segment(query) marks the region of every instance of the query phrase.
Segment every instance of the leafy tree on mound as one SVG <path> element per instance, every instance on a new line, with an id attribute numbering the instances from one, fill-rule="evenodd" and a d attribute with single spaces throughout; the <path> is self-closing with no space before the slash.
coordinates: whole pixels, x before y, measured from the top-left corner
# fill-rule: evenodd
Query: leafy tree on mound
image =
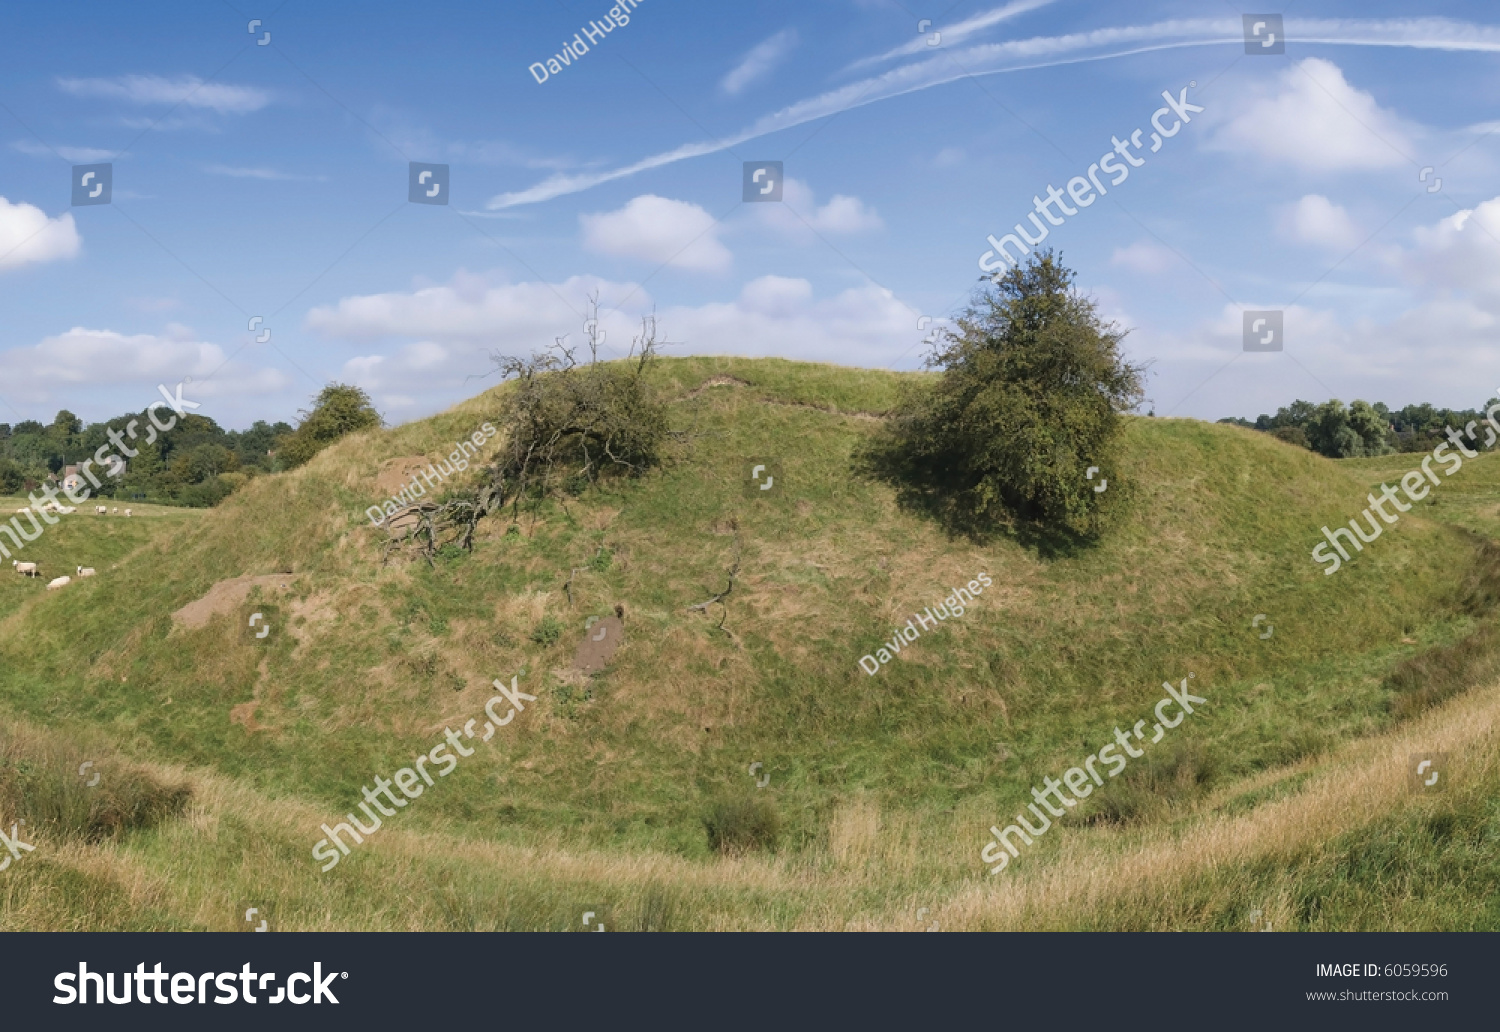
<path id="1" fill-rule="evenodd" d="M 383 425 L 383 421 L 365 391 L 355 386 L 333 383 L 325 387 L 317 396 L 312 411 L 301 411 L 302 421 L 294 431 L 279 440 L 278 456 L 288 470 L 304 464 L 318 452 L 347 434 Z"/>
<path id="2" fill-rule="evenodd" d="M 1119 349 L 1126 332 L 1098 317 L 1095 302 L 1073 289 L 1074 274 L 1048 252 L 1035 255 L 982 289 L 926 362 L 943 373 L 933 384 L 906 389 L 884 431 L 861 456 L 865 467 L 896 484 L 903 503 L 933 511 L 951 530 L 982 539 L 997 526 L 1021 524 L 1065 534 L 1093 534 L 1102 529 L 1104 515 L 1121 493 L 1115 485 L 1101 493 L 1094 489 L 1113 472 L 1113 447 L 1123 427 L 1120 415 L 1139 403 L 1143 395 L 1143 368 L 1126 362 Z M 1101 468 L 1090 480 L 1088 467 Z"/>

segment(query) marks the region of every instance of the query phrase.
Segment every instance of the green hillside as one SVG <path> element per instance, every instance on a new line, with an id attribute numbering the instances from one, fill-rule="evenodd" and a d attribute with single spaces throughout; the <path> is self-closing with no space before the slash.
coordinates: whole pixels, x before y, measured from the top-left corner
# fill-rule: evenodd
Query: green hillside
<path id="1" fill-rule="evenodd" d="M 139 510 L 133 519 L 75 514 L 25 550 L 51 576 L 91 563 L 100 575 L 56 592 L 7 572 L 0 581 L 0 772 L 24 789 L 19 764 L 68 780 L 83 761 L 194 790 L 184 809 L 98 841 L 68 834 L 61 818 L 4 877 L 0 921 L 7 928 L 234 928 L 245 906 L 270 907 L 279 928 L 576 928 L 585 909 L 616 928 L 909 928 L 925 906 L 949 929 L 1016 927 L 1238 927 L 1252 906 L 1275 913 L 1282 927 L 1500 928 L 1498 899 L 1495 708 L 1489 536 L 1500 536 L 1500 461 L 1478 458 L 1332 577 L 1309 557 L 1323 527 L 1354 518 L 1371 486 L 1411 468 L 1408 456 L 1335 463 L 1253 431 L 1183 419 L 1131 418 L 1109 489 L 1129 492 L 1128 517 L 1102 542 L 1059 558 L 1006 535 L 979 547 L 895 507 L 891 488 L 855 474 L 850 457 L 892 403 L 902 375 L 765 359 L 664 359 L 655 370 L 683 436 L 660 471 L 586 492 L 512 526 L 504 516 L 483 523 L 473 554 L 383 556 L 387 534 L 365 518 L 387 459 L 444 456 L 499 411 L 504 385 L 429 420 L 347 438 L 294 472 L 258 478 L 213 511 Z M 993 824 L 1009 824 L 1038 787 L 1132 726 L 1188 674 L 1207 705 L 994 877 L 979 858 Z M 311 849 L 373 786 L 485 712 L 494 681 L 538 697 L 511 721 L 325 875 Z M 195 629 L 172 616 L 230 578 L 276 574 L 293 589 L 254 595 L 285 623 L 265 645 L 244 642 L 239 604 Z M 781 827 L 775 849 L 723 857 L 711 849 L 704 822 L 718 803 L 773 809 Z M 993 586 L 872 676 L 858 664 L 910 618 L 984 572 Z M 570 669 L 590 617 L 605 617 L 623 605 L 625 643 L 602 674 Z M 1406 790 L 1405 755 L 1434 743 L 1447 747 L 1460 774 L 1441 797 Z M 779 469 L 775 491 L 747 493 L 743 473 L 756 461 Z M 721 592 L 739 562 L 727 605 L 689 609 Z"/>

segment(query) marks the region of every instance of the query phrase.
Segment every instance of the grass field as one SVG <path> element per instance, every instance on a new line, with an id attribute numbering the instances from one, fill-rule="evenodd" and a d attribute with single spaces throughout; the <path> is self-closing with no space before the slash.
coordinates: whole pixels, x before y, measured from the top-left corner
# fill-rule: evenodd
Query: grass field
<path id="1" fill-rule="evenodd" d="M 1499 580 L 1489 540 L 1500 537 L 1500 459 L 1475 459 L 1331 578 L 1309 556 L 1325 525 L 1351 520 L 1372 486 L 1412 468 L 1409 455 L 1334 463 L 1251 431 L 1190 420 L 1131 418 L 1111 489 L 1129 492 L 1128 518 L 1101 544 L 1053 559 L 1007 536 L 983 546 L 949 539 L 851 469 L 851 456 L 892 403 L 901 375 L 779 361 L 701 358 L 662 361 L 655 374 L 672 399 L 673 426 L 694 431 L 659 472 L 582 495 L 537 517 L 484 523 L 474 554 L 381 564 L 385 535 L 365 519 L 385 459 L 444 455 L 497 410 L 500 387 L 429 420 L 346 439 L 296 472 L 256 480 L 214 511 L 135 507 L 135 518 L 74 514 L 24 550 L 50 576 L 92 564 L 100 575 L 57 592 L 7 572 L 0 581 L 0 804 L 35 813 L 35 850 L 0 877 L 0 926 L 10 929 L 233 929 L 252 905 L 284 929 L 579 929 L 584 910 L 616 929 L 915 929 L 920 907 L 945 930 L 1024 928 L 1248 929 L 1253 909 L 1279 929 L 1499 929 L 1499 647 L 1489 604 Z M 992 825 L 1010 823 L 1037 787 L 1112 739 L 1190 673 L 1207 706 L 993 877 L 979 857 Z M 492 680 L 512 678 L 538 700 L 325 875 L 310 851 L 372 785 L 484 712 Z M 242 643 L 240 607 L 191 630 L 171 616 L 229 578 L 286 573 L 292 593 L 245 600 L 279 607 L 277 635 L 262 647 Z M 995 585 L 872 677 L 857 662 L 908 619 L 984 571 Z M 711 849 L 704 822 L 719 806 L 774 812 L 775 847 L 726 856 Z M 570 669 L 587 620 L 624 605 L 626 641 L 607 670 L 589 678 Z M 1443 792 L 1408 787 L 1411 754 L 1448 752 Z M 783 473 L 775 492 L 746 494 L 742 471 L 771 459 Z M 133 816 L 99 833 L 98 793 L 120 779 L 110 804 Z M 724 608 L 687 609 L 723 590 L 737 554 L 740 574 Z M 105 783 L 89 790 L 76 769 L 91 759 Z"/>

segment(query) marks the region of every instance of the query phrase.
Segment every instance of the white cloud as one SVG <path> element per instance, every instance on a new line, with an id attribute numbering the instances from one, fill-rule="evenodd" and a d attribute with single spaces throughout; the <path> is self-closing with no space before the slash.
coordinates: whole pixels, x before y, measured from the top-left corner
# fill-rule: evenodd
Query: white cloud
<path id="1" fill-rule="evenodd" d="M 750 85 L 770 73 L 798 45 L 798 35 L 795 29 L 785 29 L 754 47 L 736 67 L 727 74 L 721 83 L 721 88 L 730 95 L 737 95 Z"/>
<path id="2" fill-rule="evenodd" d="M 1496 309 L 1500 309 L 1500 196 L 1469 209 L 1458 212 L 1429 227 L 1418 227 L 1414 232 L 1415 248 L 1402 254 L 1400 266 L 1411 281 L 1436 289 L 1445 294 L 1455 290 L 1473 291 Z"/>
<path id="3" fill-rule="evenodd" d="M 1145 275 L 1155 275 L 1165 271 L 1182 260 L 1167 247 L 1149 240 L 1140 240 L 1122 248 L 1115 248 L 1110 260 L 1111 265 L 1124 268 L 1130 271 Z"/>
<path id="4" fill-rule="evenodd" d="M 489 278 L 460 271 L 449 285 L 424 287 L 410 292 L 345 297 L 333 306 L 320 306 L 309 311 L 304 325 L 326 336 L 354 341 L 370 341 L 392 337 L 428 338 L 446 343 L 467 343 L 471 347 L 517 341 L 528 351 L 566 333 L 580 334 L 586 297 L 596 291 L 605 310 L 634 291 L 634 284 L 617 285 L 594 277 L 573 277 L 558 285 L 543 283 L 493 283 Z"/>
<path id="5" fill-rule="evenodd" d="M 672 339 L 685 342 L 675 353 L 740 354 L 750 356 L 779 356 L 795 359 L 871 367 L 888 366 L 907 352 L 924 336 L 915 329 L 919 312 L 895 298 L 890 291 L 870 283 L 818 301 L 806 280 L 767 276 L 749 282 L 734 302 L 667 308 L 660 313 L 661 325 L 670 331 Z"/>
<path id="6" fill-rule="evenodd" d="M 113 78 L 58 78 L 58 85 L 64 92 L 83 97 L 104 97 L 141 105 L 183 105 L 194 108 L 210 109 L 221 114 L 243 114 L 257 111 L 269 104 L 272 98 L 271 92 L 254 87 L 205 82 L 197 77 L 189 75 L 173 79 L 152 75 L 126 75 Z"/>
<path id="7" fill-rule="evenodd" d="M 1365 235 L 1355 223 L 1344 208 L 1331 202 L 1322 195 L 1310 194 L 1303 197 L 1295 204 L 1283 209 L 1277 213 L 1277 228 L 1284 238 L 1338 251 L 1347 251 L 1356 247 L 1365 239 Z"/>
<path id="8" fill-rule="evenodd" d="M 51 219 L 40 209 L 25 203 L 12 203 L 0 196 L 0 270 L 24 265 L 75 257 L 80 250 L 81 240 L 70 212 Z"/>
<path id="9" fill-rule="evenodd" d="M 393 388 L 408 389 L 425 381 L 452 382 L 456 372 L 453 360 L 461 354 L 465 358 L 473 357 L 473 349 L 460 350 L 430 341 L 420 341 L 403 346 L 393 356 L 373 355 L 355 357 L 346 362 L 343 370 L 345 379 L 372 392 L 385 392 Z M 413 400 L 406 395 L 405 401 L 410 404 Z"/>
<path id="10" fill-rule="evenodd" d="M 1275 95 L 1259 97 L 1215 135 L 1214 146 L 1250 154 L 1267 163 L 1315 172 L 1334 172 L 1376 170 L 1409 164 L 1414 131 L 1395 115 L 1379 107 L 1372 96 L 1349 85 L 1338 66 L 1319 58 L 1307 58 L 1287 69 L 1280 78 L 1280 90 Z"/>
<path id="11" fill-rule="evenodd" d="M 581 313 L 587 294 L 598 292 L 607 340 L 601 358 L 623 357 L 642 315 L 652 310 L 654 299 L 634 284 L 612 282 L 593 277 L 574 277 L 562 283 L 494 283 L 463 273 L 454 284 L 398 293 L 344 298 L 335 306 L 313 309 L 307 324 L 329 336 L 353 340 L 406 337 L 412 340 L 393 354 L 366 354 L 349 359 L 343 375 L 375 392 L 398 389 L 407 399 L 441 389 L 450 404 L 453 392 L 471 378 L 492 372 L 488 351 L 526 355 L 565 333 L 574 344 L 582 341 Z M 920 343 L 923 334 L 916 330 L 918 312 L 873 283 L 820 299 L 805 279 L 765 276 L 748 282 L 733 301 L 665 308 L 658 312 L 662 333 L 678 344 L 667 353 L 771 355 L 870 366 L 888 365 Z M 478 390 L 471 383 L 464 396 Z"/>
<path id="12" fill-rule="evenodd" d="M 579 218 L 584 234 L 583 247 L 596 253 L 641 259 L 657 265 L 667 265 L 677 268 L 719 272 L 727 270 L 732 263 L 732 255 L 718 239 L 716 220 L 705 209 L 693 204 L 648 194 L 634 198 L 618 211 L 598 214 L 581 213 Z"/>
<path id="13" fill-rule="evenodd" d="M 790 238 L 810 242 L 814 233 L 833 235 L 852 234 L 882 229 L 884 224 L 878 215 L 857 198 L 840 194 L 835 195 L 822 207 L 817 207 L 814 193 L 808 185 L 794 178 L 787 178 L 784 183 L 782 202 L 755 205 L 758 216 L 763 224 L 771 226 Z"/>
<path id="14" fill-rule="evenodd" d="M 0 381 L 24 384 L 32 390 L 50 385 L 104 385 L 139 384 L 143 398 L 160 383 L 175 384 L 186 377 L 205 378 L 217 371 L 217 375 L 184 390 L 186 397 L 270 393 L 285 388 L 291 381 L 283 374 L 271 368 L 252 369 L 239 362 L 225 367 L 225 354 L 219 345 L 195 339 L 188 328 L 173 324 L 164 335 L 144 334 L 129 335 L 106 329 L 98 330 L 79 327 L 48 337 L 33 347 L 18 347 L 0 352 Z"/>
<path id="15" fill-rule="evenodd" d="M 115 152 L 101 149 L 60 145 L 54 148 L 32 140 L 19 140 L 12 143 L 12 148 L 21 153 L 37 157 L 54 158 L 59 156 L 68 161 L 83 164 L 103 162 L 115 156 Z"/>

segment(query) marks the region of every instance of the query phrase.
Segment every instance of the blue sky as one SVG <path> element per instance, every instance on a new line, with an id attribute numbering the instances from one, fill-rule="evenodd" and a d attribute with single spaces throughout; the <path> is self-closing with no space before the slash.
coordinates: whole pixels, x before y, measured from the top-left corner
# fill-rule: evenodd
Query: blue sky
<path id="1" fill-rule="evenodd" d="M 675 354 L 775 355 L 869 367 L 918 368 L 932 320 L 953 315 L 979 282 L 979 257 L 1046 198 L 1140 128 L 1148 145 L 1164 90 L 1204 108 L 1116 186 L 1048 231 L 1104 314 L 1129 327 L 1128 354 L 1150 364 L 1149 397 L 1158 415 L 1252 416 L 1299 398 L 1478 405 L 1500 386 L 1500 122 L 1488 101 L 1500 85 L 1500 16 L 1482 4 L 1295 3 L 1283 8 L 1285 54 L 1246 54 L 1241 11 L 1224 3 L 940 2 L 829 0 L 712 5 L 650 0 L 544 83 L 528 70 L 616 8 L 606 1 L 393 5 L 224 0 L 214 3 L 12 5 L 0 52 L 0 422 L 49 418 L 65 405 L 89 421 L 140 408 L 188 376 L 184 394 L 230 429 L 259 418 L 290 419 L 330 379 L 365 385 L 392 424 L 433 413 L 490 385 L 490 352 L 528 353 L 563 335 L 580 341 L 587 296 L 599 295 L 608 358 L 620 354 L 653 306 Z M 70 207 L 72 164 L 113 162 L 113 204 Z M 450 205 L 408 203 L 408 162 L 450 165 Z M 1284 311 L 1284 351 L 1243 352 L 1244 310 Z M 783 161 L 783 202 L 743 203 L 743 162 Z"/>

